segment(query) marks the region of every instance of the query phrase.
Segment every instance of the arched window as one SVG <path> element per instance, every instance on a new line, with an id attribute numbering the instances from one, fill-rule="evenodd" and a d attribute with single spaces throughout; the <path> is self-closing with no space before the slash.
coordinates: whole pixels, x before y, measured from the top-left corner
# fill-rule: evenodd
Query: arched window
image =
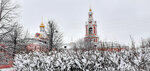
<path id="1" fill-rule="evenodd" d="M 89 30 L 89 34 L 92 34 L 92 27 L 90 27 Z"/>

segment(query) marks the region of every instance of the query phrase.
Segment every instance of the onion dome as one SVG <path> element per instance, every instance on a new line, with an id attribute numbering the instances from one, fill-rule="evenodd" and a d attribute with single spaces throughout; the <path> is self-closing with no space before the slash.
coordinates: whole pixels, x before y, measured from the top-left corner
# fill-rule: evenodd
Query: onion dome
<path id="1" fill-rule="evenodd" d="M 89 11 L 91 12 L 92 10 L 90 7 Z"/>
<path id="2" fill-rule="evenodd" d="M 43 25 L 43 20 L 40 26 L 41 27 L 45 27 L 44 23 Z"/>
<path id="3" fill-rule="evenodd" d="M 45 25 L 43 23 L 39 26 L 41 27 L 45 27 Z"/>

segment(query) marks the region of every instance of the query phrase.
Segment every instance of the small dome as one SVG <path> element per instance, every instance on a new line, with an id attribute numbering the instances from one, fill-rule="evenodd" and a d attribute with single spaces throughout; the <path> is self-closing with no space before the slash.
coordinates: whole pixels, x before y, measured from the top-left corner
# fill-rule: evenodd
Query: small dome
<path id="1" fill-rule="evenodd" d="M 91 12 L 92 10 L 90 7 L 89 11 Z"/>
<path id="2" fill-rule="evenodd" d="M 45 25 L 43 23 L 43 19 L 40 26 L 41 27 L 45 27 Z"/>
<path id="3" fill-rule="evenodd" d="M 36 33 L 35 36 L 37 38 L 43 38 L 43 34 L 39 33 Z"/>
<path id="4" fill-rule="evenodd" d="M 35 36 L 35 37 L 39 37 L 40 35 L 40 33 L 36 33 Z"/>
<path id="5" fill-rule="evenodd" d="M 39 26 L 41 27 L 45 27 L 45 25 L 43 23 Z"/>

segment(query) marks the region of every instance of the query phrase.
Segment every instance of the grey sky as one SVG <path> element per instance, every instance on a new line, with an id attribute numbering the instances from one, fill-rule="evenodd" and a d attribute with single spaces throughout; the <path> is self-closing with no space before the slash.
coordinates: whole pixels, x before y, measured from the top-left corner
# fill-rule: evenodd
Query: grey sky
<path id="1" fill-rule="evenodd" d="M 19 2 L 21 5 L 22 12 L 21 15 L 21 23 L 24 25 L 25 29 L 28 29 L 33 37 L 36 32 L 39 32 L 39 25 L 41 24 L 42 16 L 45 24 L 50 19 L 54 19 L 57 23 L 60 28 L 60 31 L 63 32 L 64 36 L 64 41 L 66 42 L 70 42 L 72 37 L 74 41 L 80 38 L 83 38 L 85 34 L 85 21 L 89 20 L 88 19 L 88 15 L 89 7 L 90 3 L 94 14 L 94 18 L 97 22 L 98 26 L 98 34 L 100 38 L 100 40 L 109 41 L 114 41 L 126 44 L 130 43 L 130 39 L 129 35 L 131 35 L 137 43 L 142 38 L 146 38 L 150 37 L 150 0 L 20 0 Z"/>

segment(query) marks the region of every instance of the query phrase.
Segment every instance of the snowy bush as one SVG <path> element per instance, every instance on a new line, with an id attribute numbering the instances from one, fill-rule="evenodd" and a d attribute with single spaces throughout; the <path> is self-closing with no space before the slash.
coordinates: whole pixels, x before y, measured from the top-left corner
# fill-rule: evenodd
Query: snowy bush
<path id="1" fill-rule="evenodd" d="M 57 51 L 53 51 L 48 53 L 35 52 L 26 54 L 26 53 L 16 55 L 14 65 L 14 69 L 18 71 L 150 71 L 150 50 L 141 49 L 137 49 L 135 50 L 123 50 L 119 52 L 107 51 L 102 51 L 94 50 L 84 51 L 80 50 L 76 51 L 70 50 Z"/>

